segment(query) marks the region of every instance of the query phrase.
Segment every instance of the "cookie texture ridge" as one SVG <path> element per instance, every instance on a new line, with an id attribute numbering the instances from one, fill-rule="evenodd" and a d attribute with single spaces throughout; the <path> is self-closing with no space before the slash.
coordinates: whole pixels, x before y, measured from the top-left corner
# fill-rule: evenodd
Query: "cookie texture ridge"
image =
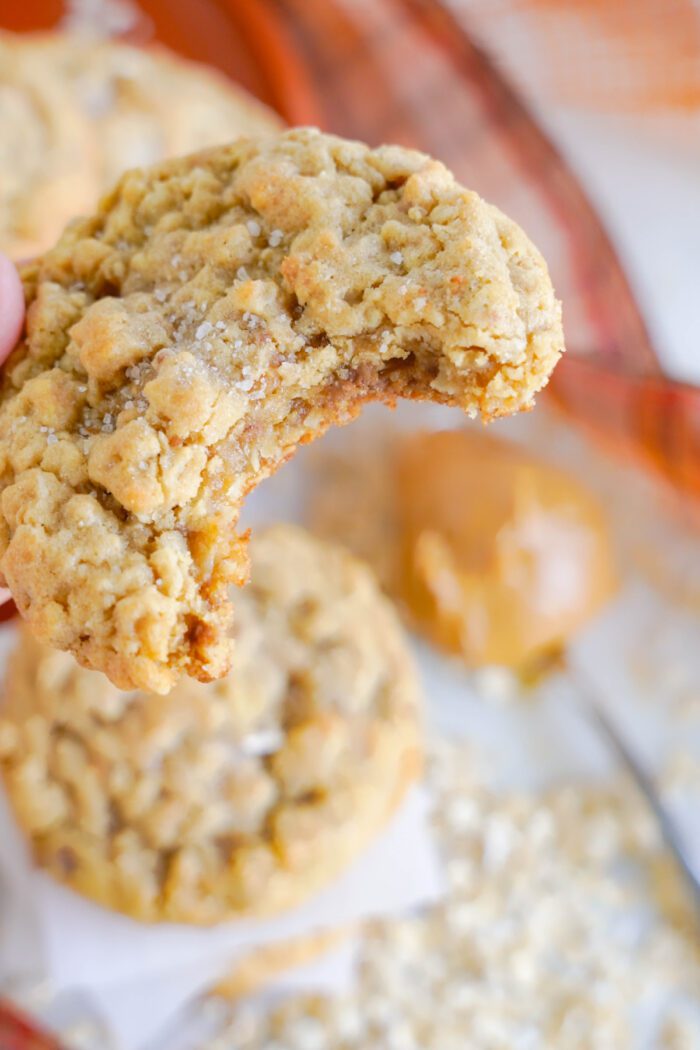
<path id="1" fill-rule="evenodd" d="M 245 140 L 124 176 L 93 217 L 72 223 L 55 248 L 23 271 L 28 308 L 26 335 L 5 370 L 0 400 L 0 569 L 20 611 L 40 638 L 104 672 L 119 686 L 165 692 L 183 672 L 203 680 L 218 678 L 230 667 L 230 586 L 246 578 L 245 540 L 234 531 L 244 496 L 306 442 L 353 417 L 367 400 L 393 402 L 400 396 L 441 402 L 489 418 L 530 407 L 563 350 L 560 311 L 542 258 L 515 224 L 456 182 L 444 166 L 419 153 L 391 146 L 374 149 L 305 128 L 267 138 Z"/>
<path id="2" fill-rule="evenodd" d="M 0 716 L 0 771 L 16 818 L 29 840 L 36 860 L 56 878 L 103 905 L 143 920 L 207 924 L 238 916 L 271 914 L 301 903 L 342 872 L 380 831 L 421 771 L 420 687 L 396 614 L 369 570 L 340 547 L 318 541 L 293 526 L 276 526 L 253 537 L 251 582 L 236 594 L 236 674 L 205 685 L 186 678 L 167 696 L 118 691 L 102 674 L 81 668 L 69 654 L 42 646 L 26 628 L 10 661 Z"/>
<path id="3" fill-rule="evenodd" d="M 239 135 L 274 131 L 281 123 L 274 113 L 218 72 L 175 55 L 162 47 L 139 48 L 115 41 L 97 41 L 88 36 L 59 32 L 16 34 L 4 31 L 0 37 L 0 248 L 15 258 L 28 258 L 51 246 L 71 218 L 93 210 L 100 196 L 127 169 L 229 141 Z"/>

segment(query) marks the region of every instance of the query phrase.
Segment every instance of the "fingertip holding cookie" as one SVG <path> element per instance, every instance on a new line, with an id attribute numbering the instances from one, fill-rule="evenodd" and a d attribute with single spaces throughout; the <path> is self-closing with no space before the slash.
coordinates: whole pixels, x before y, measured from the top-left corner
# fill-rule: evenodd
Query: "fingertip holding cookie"
<path id="1" fill-rule="evenodd" d="M 0 569 L 22 614 L 42 640 L 73 652 L 84 665 L 106 672 L 117 686 L 166 693 L 184 672 L 206 682 L 227 672 L 231 658 L 229 587 L 247 579 L 246 540 L 235 531 L 244 497 L 306 442 L 355 417 L 365 403 L 407 397 L 451 405 L 487 419 L 529 408 L 563 351 L 561 316 L 544 261 L 517 225 L 457 182 L 441 163 L 396 145 L 376 149 L 304 128 L 269 137 L 248 139 L 125 175 L 91 218 L 72 223 L 56 246 L 24 273 L 28 310 L 27 336 L 13 358 L 0 400 Z"/>
<path id="2" fill-rule="evenodd" d="M 0 252 L 0 365 L 4 362 L 14 348 L 20 337 L 24 320 L 25 307 L 22 283 L 14 263 L 6 256 Z"/>

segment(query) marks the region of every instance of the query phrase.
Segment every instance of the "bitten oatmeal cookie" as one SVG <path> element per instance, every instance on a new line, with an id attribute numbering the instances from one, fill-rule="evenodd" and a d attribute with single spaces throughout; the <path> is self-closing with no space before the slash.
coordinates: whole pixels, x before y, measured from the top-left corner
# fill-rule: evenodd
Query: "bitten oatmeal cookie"
<path id="1" fill-rule="evenodd" d="M 0 721 L 0 764 L 8 797 L 38 862 L 63 882 L 104 905 L 147 921 L 168 920 L 206 924 L 237 916 L 269 914 L 301 903 L 340 874 L 381 829 L 420 771 L 419 693 L 415 671 L 395 613 L 370 571 L 341 548 L 315 540 L 295 526 L 278 526 L 256 536 L 251 544 L 252 579 L 235 597 L 237 674 L 206 686 L 185 678 L 168 697 L 119 691 L 101 674 L 80 668 L 69 654 L 43 648 L 25 628 L 10 663 Z"/>
<path id="2" fill-rule="evenodd" d="M 109 675 L 117 685 L 166 692 L 183 672 L 207 681 L 229 670 L 230 585 L 246 577 L 245 541 L 234 531 L 244 496 L 292 454 L 297 446 L 352 418 L 367 400 L 394 401 L 398 396 L 431 399 L 489 418 L 529 407 L 563 351 L 560 313 L 543 260 L 516 224 L 458 184 L 442 165 L 419 153 L 388 145 L 377 150 L 304 128 L 261 140 L 246 140 L 124 176 L 93 217 L 72 223 L 54 249 L 23 272 L 28 306 L 26 336 L 6 367 L 0 403 L 0 569 L 21 612 L 39 637 Z"/>
<path id="3" fill-rule="evenodd" d="M 228 141 L 240 135 L 271 132 L 281 124 L 275 114 L 217 72 L 174 55 L 162 47 L 143 49 L 114 41 L 102 42 L 66 32 L 25 34 L 0 33 L 0 248 L 17 258 L 30 257 L 52 245 L 70 218 L 94 209 L 100 195 L 126 169 Z"/>

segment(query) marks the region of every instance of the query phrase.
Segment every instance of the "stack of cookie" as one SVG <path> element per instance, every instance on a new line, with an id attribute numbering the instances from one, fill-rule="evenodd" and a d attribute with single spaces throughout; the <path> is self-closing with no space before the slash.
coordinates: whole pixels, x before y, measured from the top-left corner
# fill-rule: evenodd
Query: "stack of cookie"
<path id="1" fill-rule="evenodd" d="M 168 696 L 120 691 L 102 674 L 81 668 L 70 655 L 43 646 L 24 628 L 9 661 L 0 724 L 0 762 L 5 790 L 14 818 L 29 843 L 34 862 L 60 882 L 104 907 L 150 924 L 227 924 L 230 940 L 210 944 L 226 994 L 242 994 L 283 970 L 333 946 L 355 917 L 384 910 L 385 901 L 368 886 L 363 901 L 350 905 L 330 889 L 392 821 L 421 774 L 420 700 L 412 660 L 394 611 L 368 569 L 339 547 L 319 541 L 290 524 L 260 531 L 251 543 L 251 581 L 235 598 L 236 674 L 207 685 L 184 679 Z M 261 946 L 242 951 L 240 919 L 263 919 L 285 913 L 294 916 L 275 940 L 274 923 L 256 924 Z M 84 921 L 103 937 L 124 936 L 124 921 L 109 924 L 87 908 Z M 416 904 L 435 893 L 430 879 L 409 889 Z M 398 903 L 407 903 L 399 866 L 393 876 Z M 324 890 L 326 895 L 321 919 L 307 906 Z M 126 942 L 136 949 L 142 936 L 135 924 Z M 58 895 L 52 907 L 82 914 Z M 201 973 L 210 975 L 213 966 L 205 959 Z"/>
<path id="2" fill-rule="evenodd" d="M 25 630 L 9 665 L 0 734 L 4 782 L 15 813 L 32 842 L 34 856 L 53 876 L 102 904 L 148 922 L 169 921 L 207 924 L 242 915 L 269 915 L 299 904 L 338 876 L 384 826 L 420 773 L 418 688 L 410 655 L 393 611 L 368 570 L 340 548 L 327 545 L 288 525 L 258 534 L 251 545 L 252 581 L 236 597 L 236 674 L 204 685 L 185 678 L 167 697 L 119 691 L 100 673 L 82 669 L 70 655 L 43 647 Z"/>
<path id="3" fill-rule="evenodd" d="M 90 217 L 72 222 L 55 247 L 22 269 L 28 316 L 23 337 L 6 366 L 0 393 L 0 572 L 29 628 L 10 664 L 0 727 L 0 762 L 9 803 L 38 863 L 60 882 L 95 902 L 94 927 L 111 911 L 124 912 L 135 939 L 121 938 L 131 975 L 141 956 L 143 923 L 244 927 L 250 945 L 250 924 L 322 903 L 326 928 L 348 919 L 352 863 L 378 838 L 420 774 L 419 700 L 414 671 L 395 613 L 367 570 L 345 553 L 286 526 L 253 538 L 250 582 L 232 598 L 230 585 L 247 580 L 246 534 L 237 532 L 244 497 L 308 441 L 354 417 L 366 401 L 429 400 L 488 418 L 530 407 L 562 352 L 561 320 L 544 262 L 519 228 L 428 157 L 400 147 L 369 148 L 306 128 L 230 144 L 126 174 Z M 412 863 L 395 849 L 386 878 L 372 880 L 401 902 Z M 275 932 L 310 935 L 318 924 L 283 920 Z M 11 232 L 22 252 L 33 229 L 30 221 Z M 72 894 L 56 910 L 75 915 Z"/>

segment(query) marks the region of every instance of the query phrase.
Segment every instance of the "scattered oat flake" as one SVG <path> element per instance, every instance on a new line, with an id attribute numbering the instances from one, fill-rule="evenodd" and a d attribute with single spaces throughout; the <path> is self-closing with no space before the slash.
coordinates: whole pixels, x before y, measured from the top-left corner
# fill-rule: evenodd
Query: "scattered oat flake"
<path id="1" fill-rule="evenodd" d="M 429 779 L 436 798 L 433 822 L 446 867 L 446 899 L 420 915 L 372 922 L 363 941 L 356 989 L 342 996 L 294 995 L 265 1009 L 239 1005 L 223 1023 L 219 1034 L 196 1050 L 440 1050 L 579 1050 L 583 1047 L 660 1050 L 700 1046 L 700 951 L 690 913 L 687 924 L 676 923 L 649 894 L 650 876 L 665 855 L 647 811 L 629 783 L 621 780 L 598 786 L 568 784 L 534 792 L 493 792 L 480 772 L 478 756 L 469 744 L 434 741 Z M 639 1031 L 638 1004 L 649 1001 L 660 1004 L 654 1032 Z M 677 877 L 671 864 L 667 877 Z"/>
<path id="2" fill-rule="evenodd" d="M 403 256 L 401 252 L 397 250 L 391 253 L 389 257 L 391 262 L 397 265 L 403 264 L 404 260 Z"/>

